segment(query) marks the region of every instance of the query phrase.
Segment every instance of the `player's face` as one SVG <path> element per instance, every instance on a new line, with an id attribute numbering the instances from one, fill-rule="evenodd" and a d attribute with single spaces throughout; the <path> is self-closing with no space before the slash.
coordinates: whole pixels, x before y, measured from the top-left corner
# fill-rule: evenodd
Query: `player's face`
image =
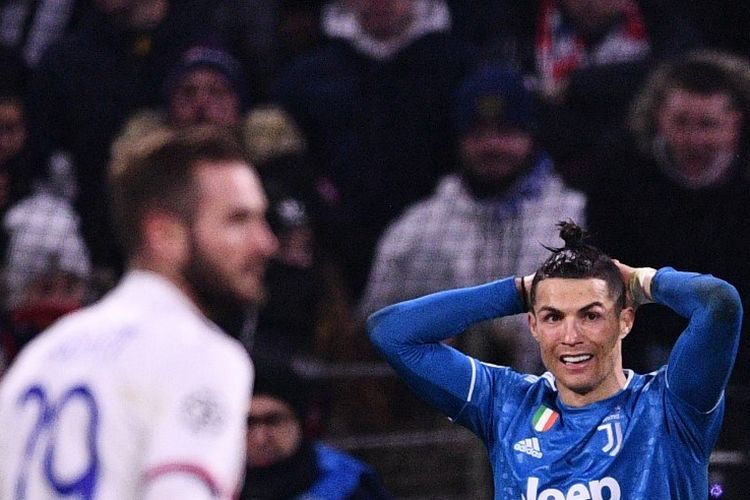
<path id="1" fill-rule="evenodd" d="M 234 126 L 240 121 L 240 105 L 239 100 L 228 78 L 220 72 L 209 68 L 200 68 L 186 74 L 175 87 L 170 100 L 170 117 L 175 126 L 182 127 L 204 124 L 214 124 L 222 126 Z"/>
<path id="2" fill-rule="evenodd" d="M 251 408 L 249 412 L 247 434 L 247 462 L 250 467 L 266 467 L 279 462 L 293 455 L 298 449 L 302 441 L 301 427 L 290 406 L 283 401 L 266 395 L 257 395 L 252 398 Z"/>
<path id="3" fill-rule="evenodd" d="M 199 192 L 197 205 L 191 229 L 191 254 L 184 270 L 185 278 L 192 290 L 199 305 L 229 303 L 249 304 L 260 300 L 263 295 L 263 279 L 267 261 L 276 252 L 277 242 L 266 221 L 265 214 L 267 202 L 259 180 L 246 163 L 232 162 L 199 164 L 195 171 L 195 183 Z"/>
<path id="4" fill-rule="evenodd" d="M 732 107 L 730 97 L 721 93 L 706 95 L 675 89 L 667 93 L 657 116 L 658 128 L 677 167 L 688 177 L 700 177 L 710 170 L 723 167 L 724 162 L 732 161 L 739 148 L 742 122 L 742 114 Z"/>
<path id="5" fill-rule="evenodd" d="M 540 346 L 543 362 L 556 378 L 558 390 L 564 403 L 573 406 L 580 406 L 609 397 L 621 389 L 626 381 L 622 368 L 621 341 L 633 325 L 633 312 L 631 308 L 626 308 L 619 312 L 605 281 L 600 279 L 573 279 L 551 278 L 542 280 L 537 284 L 534 308 L 528 315 L 531 331 Z"/>

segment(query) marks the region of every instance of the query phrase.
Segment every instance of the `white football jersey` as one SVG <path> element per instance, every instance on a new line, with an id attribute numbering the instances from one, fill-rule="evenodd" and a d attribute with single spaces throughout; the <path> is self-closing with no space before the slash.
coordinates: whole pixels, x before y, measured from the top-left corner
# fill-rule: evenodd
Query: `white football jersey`
<path id="1" fill-rule="evenodd" d="M 52 499 L 111 500 L 144 498 L 147 486 L 172 475 L 190 479 L 204 495 L 207 487 L 215 498 L 232 498 L 244 473 L 245 423 L 253 376 L 250 358 L 240 343 L 228 336 L 206 318 L 174 285 L 157 274 L 132 270 L 115 289 L 96 304 L 63 318 L 26 347 L 0 383 L 0 500 Z"/>

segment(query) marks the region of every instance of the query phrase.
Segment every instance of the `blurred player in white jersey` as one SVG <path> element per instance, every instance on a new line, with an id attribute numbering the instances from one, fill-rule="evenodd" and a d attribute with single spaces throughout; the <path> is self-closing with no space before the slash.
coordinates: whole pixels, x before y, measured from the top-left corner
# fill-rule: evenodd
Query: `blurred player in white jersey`
<path id="1" fill-rule="evenodd" d="M 265 220 L 266 199 L 260 183 L 239 145 L 219 130 L 202 128 L 166 135 L 141 154 L 134 154 L 113 169 L 112 184 L 117 221 L 128 257 L 128 270 L 120 284 L 97 304 L 69 316 L 38 337 L 20 355 L 0 384 L 0 498 L 7 500 L 64 499 L 99 500 L 140 499 L 229 499 L 236 493 L 243 471 L 245 420 L 252 383 L 252 363 L 243 347 L 215 324 L 226 311 L 241 311 L 262 297 L 263 269 L 278 245 Z"/>

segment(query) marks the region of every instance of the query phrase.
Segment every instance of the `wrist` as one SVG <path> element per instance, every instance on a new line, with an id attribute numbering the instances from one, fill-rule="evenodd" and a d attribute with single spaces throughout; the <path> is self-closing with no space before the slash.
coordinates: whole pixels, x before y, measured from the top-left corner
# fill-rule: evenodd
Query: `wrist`
<path id="1" fill-rule="evenodd" d="M 521 299 L 522 304 L 523 312 L 527 312 L 531 309 L 530 300 L 530 295 L 529 291 L 530 289 L 531 279 L 527 281 L 527 277 L 524 276 L 516 278 L 516 287 Z"/>
<path id="2" fill-rule="evenodd" d="M 640 305 L 654 302 L 651 293 L 651 285 L 653 277 L 656 273 L 656 269 L 648 267 L 643 267 L 641 268 L 636 268 L 631 275 L 628 285 L 629 291 L 636 307 Z"/>

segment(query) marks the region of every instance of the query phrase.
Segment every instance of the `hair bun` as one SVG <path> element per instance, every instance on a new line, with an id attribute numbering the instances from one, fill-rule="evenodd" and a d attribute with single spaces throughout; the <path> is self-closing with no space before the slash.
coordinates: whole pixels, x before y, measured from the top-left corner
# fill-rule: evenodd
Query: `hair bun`
<path id="1" fill-rule="evenodd" d="M 560 228 L 559 237 L 564 240 L 566 249 L 577 249 L 582 247 L 584 243 L 585 234 L 582 228 L 576 224 L 571 220 L 558 222 L 557 226 Z"/>

